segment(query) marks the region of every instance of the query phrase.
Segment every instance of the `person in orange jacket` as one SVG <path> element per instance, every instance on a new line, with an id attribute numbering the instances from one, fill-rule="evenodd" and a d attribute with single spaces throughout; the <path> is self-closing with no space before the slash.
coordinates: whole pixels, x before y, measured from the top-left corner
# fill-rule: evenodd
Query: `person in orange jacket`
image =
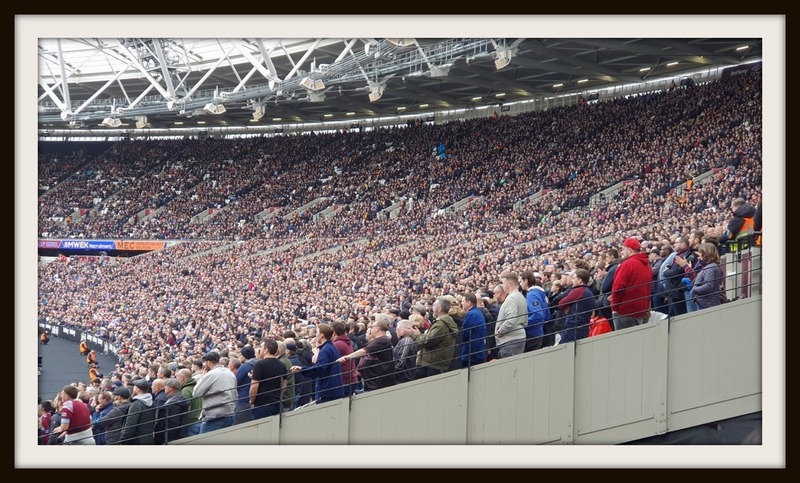
<path id="1" fill-rule="evenodd" d="M 85 339 L 81 340 L 79 348 L 80 354 L 85 356 L 89 354 L 89 350 L 88 345 Z"/>
<path id="2" fill-rule="evenodd" d="M 99 371 L 97 364 L 92 363 L 94 364 L 90 365 L 89 372 L 89 381 L 90 383 L 96 379 L 97 378 L 103 379 L 102 378 L 103 376 Z"/>
<path id="3" fill-rule="evenodd" d="M 46 330 L 41 333 L 40 340 L 43 345 L 46 345 L 49 341 L 50 339 L 49 334 Z"/>
<path id="4" fill-rule="evenodd" d="M 88 366 L 90 366 L 94 364 L 96 365 L 97 363 L 95 350 L 91 350 L 86 357 L 86 361 Z"/>

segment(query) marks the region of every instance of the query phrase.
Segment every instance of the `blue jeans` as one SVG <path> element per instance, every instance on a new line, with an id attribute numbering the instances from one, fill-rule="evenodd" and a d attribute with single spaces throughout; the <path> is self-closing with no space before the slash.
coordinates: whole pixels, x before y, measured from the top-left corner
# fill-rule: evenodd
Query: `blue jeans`
<path id="1" fill-rule="evenodd" d="M 199 434 L 201 434 L 228 427 L 232 426 L 234 422 L 234 416 L 232 415 L 217 418 L 204 420 L 202 420 Z"/>
<path id="2" fill-rule="evenodd" d="M 200 420 L 192 423 L 187 427 L 187 437 L 189 436 L 193 436 L 199 434 L 200 434 L 201 424 Z"/>
<path id="3" fill-rule="evenodd" d="M 253 419 L 255 420 L 275 415 L 280 413 L 281 403 L 277 401 L 277 403 L 268 404 L 268 405 L 259 406 L 252 408 Z"/>
<path id="4" fill-rule="evenodd" d="M 687 313 L 693 312 L 698 310 L 698 306 L 695 301 L 691 300 L 694 298 L 690 290 L 686 294 L 686 299 L 685 299 L 687 311 Z"/>
<path id="5" fill-rule="evenodd" d="M 236 407 L 234 420 L 234 424 L 240 424 L 246 422 L 252 421 L 253 417 L 250 406 L 249 401 L 244 403 L 238 402 Z"/>

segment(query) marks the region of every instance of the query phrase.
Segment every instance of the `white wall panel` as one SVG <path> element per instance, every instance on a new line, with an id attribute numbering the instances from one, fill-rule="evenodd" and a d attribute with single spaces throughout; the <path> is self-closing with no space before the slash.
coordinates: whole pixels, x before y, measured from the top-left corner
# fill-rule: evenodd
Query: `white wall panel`
<path id="1" fill-rule="evenodd" d="M 469 389 L 468 444 L 540 444 L 562 441 L 571 437 L 573 370 L 573 344 L 566 344 L 476 366 L 471 369 Z"/>
<path id="2" fill-rule="evenodd" d="M 666 386 L 666 362 L 667 324 L 663 321 L 609 333 L 596 337 L 581 340 L 577 344 L 575 369 L 575 408 L 576 444 L 610 444 L 637 439 L 666 431 L 664 413 Z"/>
<path id="3" fill-rule="evenodd" d="M 350 444 L 430 444 L 457 445 L 466 443 L 467 400 L 467 370 L 451 372 L 417 381 L 406 383 L 389 388 L 367 392 L 353 397 L 350 416 Z"/>
<path id="4" fill-rule="evenodd" d="M 749 409 L 760 411 L 761 377 L 761 297 L 741 300 L 713 308 L 673 318 L 670 328 L 669 361 L 669 390 L 670 431 L 703 423 L 708 414 L 718 414 L 718 420 L 744 413 Z"/>
<path id="5" fill-rule="evenodd" d="M 348 444 L 349 418 L 349 399 L 341 399 L 336 401 L 329 402 L 319 405 L 315 405 L 293 411 L 284 415 L 280 431 L 280 444 L 298 444 L 309 445 L 314 444 L 325 445 Z"/>

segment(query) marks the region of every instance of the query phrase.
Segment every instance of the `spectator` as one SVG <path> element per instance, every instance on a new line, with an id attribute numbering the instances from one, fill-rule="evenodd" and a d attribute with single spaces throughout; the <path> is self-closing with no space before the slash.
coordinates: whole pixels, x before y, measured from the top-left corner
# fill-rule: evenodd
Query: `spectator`
<path id="1" fill-rule="evenodd" d="M 613 319 L 614 331 L 646 323 L 649 319 L 652 276 L 652 271 L 646 254 L 642 252 L 640 242 L 634 238 L 627 238 L 624 242 L 622 248 L 622 261 L 615 272 L 612 291 L 610 297 Z"/>
<path id="2" fill-rule="evenodd" d="M 341 372 L 341 365 L 335 361 L 341 356 L 331 340 L 334 336 L 333 328 L 328 324 L 320 323 L 316 339 L 318 346 L 316 350 L 316 360 L 311 366 L 292 366 L 292 372 L 300 372 L 305 377 L 315 377 L 315 393 L 314 398 L 317 404 L 331 401 L 345 397 L 345 392 Z"/>
<path id="3" fill-rule="evenodd" d="M 129 408 L 130 390 L 125 386 L 119 386 L 114 389 L 112 393 L 114 401 L 112 409 L 104 416 L 97 423 L 99 430 L 105 432 L 106 442 L 109 445 L 120 444 L 121 436 L 121 432 Z"/>
<path id="4" fill-rule="evenodd" d="M 573 278 L 572 288 L 568 294 L 561 300 L 557 306 L 565 315 L 564 324 L 559 343 L 564 343 L 579 340 L 588 337 L 591 315 L 595 308 L 595 298 L 588 286 L 589 276 L 587 269 L 576 269 Z"/>
<path id="5" fill-rule="evenodd" d="M 241 349 L 239 357 L 241 364 L 236 372 L 237 396 L 237 403 L 235 411 L 234 424 L 238 424 L 254 420 L 253 419 L 250 401 L 250 391 L 251 379 L 250 375 L 257 360 L 255 355 L 255 351 L 252 346 L 246 345 Z"/>
<path id="6" fill-rule="evenodd" d="M 278 342 L 272 339 L 267 339 L 262 342 L 260 350 L 260 358 L 254 365 L 249 392 L 250 402 L 252 406 L 253 419 L 255 420 L 279 414 L 282 407 L 282 394 L 288 384 L 287 371 L 283 363 L 278 360 Z"/>
<path id="7" fill-rule="evenodd" d="M 544 325 L 551 317 L 548 299 L 539 279 L 537 278 L 537 274 L 530 271 L 525 271 L 520 278 L 520 282 L 523 289 L 527 291 L 526 298 L 528 316 L 525 331 L 526 340 L 524 352 L 529 352 L 541 348 L 544 336 Z"/>
<path id="8" fill-rule="evenodd" d="M 504 358 L 523 353 L 525 344 L 525 329 L 528 314 L 526 298 L 519 292 L 519 280 L 516 272 L 505 272 L 500 276 L 506 297 L 500 308 L 497 319 L 495 334 L 499 358 Z"/>
<path id="9" fill-rule="evenodd" d="M 176 378 L 169 378 L 164 381 L 165 387 L 165 391 L 168 397 L 162 408 L 165 434 L 164 443 L 168 443 L 183 438 L 187 436 L 189 403 L 183 396 L 182 391 L 182 383 Z"/>
<path id="10" fill-rule="evenodd" d="M 295 409 L 296 393 L 297 387 L 294 373 L 291 372 L 291 368 L 293 364 L 288 357 L 286 345 L 284 341 L 277 341 L 278 347 L 278 351 L 277 353 L 278 359 L 285 367 L 287 376 L 286 379 L 286 387 L 285 387 L 281 397 L 282 409 L 285 412 L 291 411 Z"/>
<path id="11" fill-rule="evenodd" d="M 341 355 L 340 359 L 353 353 L 352 340 L 346 336 L 346 325 L 342 322 L 337 321 L 331 324 L 335 334 L 333 343 Z M 344 359 L 341 363 L 342 378 L 345 389 L 346 395 L 352 395 L 358 387 L 358 376 L 356 370 L 356 364 L 350 359 Z"/>
<path id="12" fill-rule="evenodd" d="M 153 445 L 155 441 L 153 436 L 155 424 L 156 409 L 153 404 L 153 397 L 148 391 L 149 383 L 144 379 L 136 379 L 133 384 L 134 388 L 130 405 L 128 409 L 126 418 L 121 430 L 121 435 L 120 444 L 131 445 Z"/>
<path id="13" fill-rule="evenodd" d="M 64 444 L 96 445 L 93 435 L 91 418 L 88 406 L 78 398 L 78 388 L 71 385 L 65 385 L 61 392 L 62 401 L 61 404 L 61 423 L 54 431 Z"/>
<path id="14" fill-rule="evenodd" d="M 100 421 L 114 409 L 114 405 L 113 403 L 114 397 L 112 393 L 108 391 L 104 391 L 97 395 L 97 401 L 92 414 L 92 425 L 95 441 L 97 445 L 107 445 L 106 431 L 107 432 L 105 428 L 101 428 Z"/>
<path id="15" fill-rule="evenodd" d="M 722 285 L 724 278 L 721 270 L 719 266 L 719 255 L 715 246 L 710 243 L 702 243 L 699 247 L 698 256 L 703 262 L 703 267 L 694 279 L 690 293 L 699 309 L 703 309 L 716 306 L 720 304 L 720 296 L 723 292 Z"/>
<path id="16" fill-rule="evenodd" d="M 202 399 L 202 410 L 200 434 L 206 433 L 233 425 L 236 400 L 236 377 L 225 367 L 219 364 L 220 356 L 216 351 L 209 351 L 201 357 L 204 364 L 204 375 L 194 388 L 193 397 Z"/>
<path id="17" fill-rule="evenodd" d="M 395 382 L 393 348 L 388 332 L 388 317 L 376 318 L 367 329 L 367 345 L 347 355 L 340 356 L 336 361 L 342 363 L 352 359 L 364 358 L 358 365 L 358 369 L 364 384 L 364 390 L 368 391 L 393 386 Z"/>
<path id="18" fill-rule="evenodd" d="M 202 397 L 194 397 L 194 392 L 197 382 L 194 378 L 189 368 L 182 368 L 177 371 L 176 377 L 181 383 L 181 393 L 184 398 L 189 401 L 188 425 L 187 430 L 187 436 L 192 436 L 200 433 L 202 409 Z"/>
<path id="19" fill-rule="evenodd" d="M 48 445 L 51 430 L 52 414 L 52 401 L 46 400 L 39 403 L 38 411 L 40 420 L 40 429 L 38 441 L 38 445 Z"/>
<path id="20" fill-rule="evenodd" d="M 151 381 L 151 387 L 153 398 L 153 407 L 155 411 L 155 419 L 154 436 L 155 444 L 159 445 L 165 442 L 164 438 L 165 422 L 161 409 L 168 398 L 165 388 L 165 379 L 157 378 Z"/>
<path id="21" fill-rule="evenodd" d="M 460 359 L 461 367 L 468 367 L 482 363 L 486 361 L 486 321 L 483 313 L 477 306 L 477 298 L 474 293 L 468 292 L 462 296 L 462 308 L 465 312 L 465 316 L 463 326 L 463 341 L 460 352 Z"/>
<path id="22" fill-rule="evenodd" d="M 455 335 L 457 328 L 455 323 L 449 315 L 450 303 L 444 298 L 440 297 L 434 303 L 432 308 L 434 319 L 430 327 L 424 334 L 420 334 L 419 329 L 412 328 L 412 336 L 419 349 L 417 359 L 417 379 L 439 374 L 449 369 L 451 360 L 455 355 Z"/>
<path id="23" fill-rule="evenodd" d="M 613 289 L 613 285 L 615 274 L 620 262 L 619 250 L 610 247 L 604 254 L 605 260 L 605 270 L 606 274 L 601 283 L 600 313 L 607 319 L 611 321 L 613 316 L 609 297 Z"/>
<path id="24" fill-rule="evenodd" d="M 662 290 L 668 299 L 669 303 L 668 312 L 669 316 L 681 315 L 687 313 L 685 300 L 685 296 L 688 286 L 683 280 L 686 272 L 683 267 L 687 265 L 686 259 L 690 250 L 688 239 L 683 236 L 678 236 L 675 241 L 675 250 L 662 264 L 660 281 L 662 285 Z"/>
<path id="25" fill-rule="evenodd" d="M 411 321 L 403 319 L 398 322 L 397 327 L 398 344 L 393 348 L 393 356 L 395 363 L 395 367 L 394 371 L 396 383 L 408 382 L 415 379 L 416 365 L 416 360 L 418 349 L 415 341 L 412 336 L 413 330 Z M 419 322 L 421 325 L 421 314 L 411 314 L 411 318 L 415 315 L 420 318 Z"/>

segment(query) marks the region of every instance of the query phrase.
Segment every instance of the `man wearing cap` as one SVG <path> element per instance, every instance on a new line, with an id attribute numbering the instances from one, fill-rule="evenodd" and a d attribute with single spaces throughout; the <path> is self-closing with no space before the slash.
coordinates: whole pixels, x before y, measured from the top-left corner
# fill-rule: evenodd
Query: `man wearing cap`
<path id="1" fill-rule="evenodd" d="M 189 401 L 186 400 L 181 393 L 182 383 L 176 378 L 170 378 L 164 381 L 165 389 L 168 398 L 162 408 L 163 417 L 165 422 L 165 432 L 164 443 L 168 443 L 187 436 Z"/>
<path id="2" fill-rule="evenodd" d="M 114 401 L 113 403 L 114 407 L 96 423 L 99 431 L 105 431 L 105 439 L 107 445 L 120 444 L 121 432 L 129 407 L 130 390 L 125 386 L 122 385 L 115 388 L 112 393 Z"/>
<path id="3" fill-rule="evenodd" d="M 204 375 L 194 388 L 192 396 L 202 398 L 202 406 L 200 434 L 231 426 L 234 424 L 234 415 L 237 397 L 236 386 L 236 377 L 230 370 L 218 363 L 220 359 L 219 353 L 211 351 L 202 356 Z"/>
<path id="4" fill-rule="evenodd" d="M 255 351 L 253 347 L 249 345 L 245 345 L 241 350 L 239 357 L 241 364 L 237 370 L 236 374 L 237 394 L 238 397 L 235 411 L 234 424 L 238 424 L 253 420 L 249 398 L 250 383 L 251 383 L 250 375 L 257 360 L 255 355 Z"/>
<path id="5" fill-rule="evenodd" d="M 614 277 L 610 299 L 613 318 L 614 331 L 647 323 L 649 316 L 651 294 L 652 272 L 647 255 L 640 251 L 641 247 L 639 241 L 634 238 L 628 238 L 623 242 L 622 251 L 622 261 L 617 269 Z"/>
<path id="6" fill-rule="evenodd" d="M 133 382 L 133 397 L 124 423 L 122 427 L 120 444 L 131 445 L 154 445 L 155 410 L 152 395 L 148 392 L 149 384 L 145 379 L 138 379 Z"/>

